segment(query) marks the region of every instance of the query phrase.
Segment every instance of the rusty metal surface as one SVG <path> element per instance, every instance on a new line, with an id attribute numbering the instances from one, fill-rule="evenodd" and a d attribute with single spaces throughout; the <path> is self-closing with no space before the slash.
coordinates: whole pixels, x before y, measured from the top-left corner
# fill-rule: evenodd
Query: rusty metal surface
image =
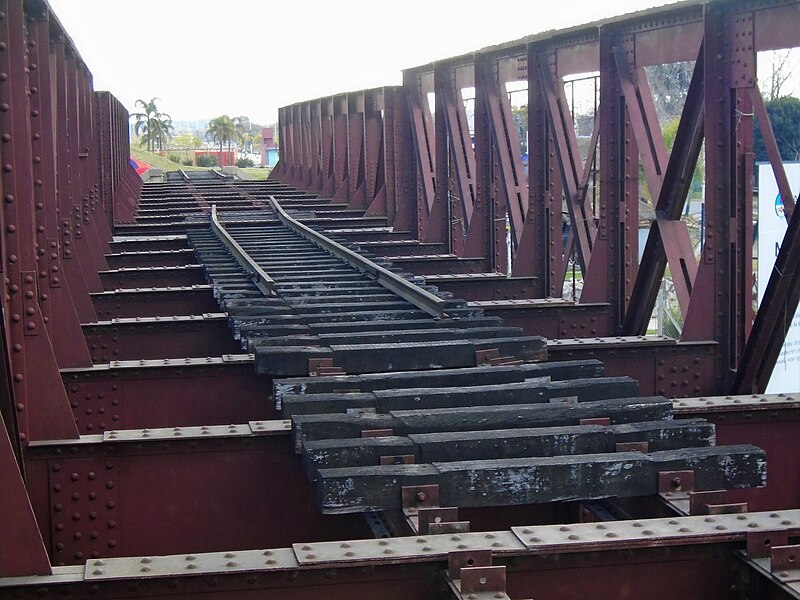
<path id="1" fill-rule="evenodd" d="M 586 552 L 601 548 L 624 547 L 639 547 L 704 543 L 713 543 L 730 539 L 743 539 L 749 531 L 783 527 L 794 531 L 800 524 L 797 510 L 786 511 L 708 516 L 694 516 L 614 522 L 511 528 L 528 549 L 551 552 Z"/>
<path id="2" fill-rule="evenodd" d="M 644 332 L 666 264 L 670 263 L 683 315 L 688 319 L 683 340 L 715 341 L 713 373 L 699 386 L 702 391 L 728 391 L 750 332 L 750 303 L 745 301 L 752 288 L 749 254 L 751 193 L 741 182 L 750 178 L 743 161 L 752 160 L 752 115 L 749 96 L 758 97 L 754 73 L 757 50 L 791 46 L 797 39 L 788 23 L 797 15 L 792 1 L 778 3 L 758 2 L 741 7 L 713 3 L 681 3 L 557 32 L 550 32 L 404 71 L 412 124 L 405 152 L 412 154 L 404 166 L 416 204 L 406 216 L 396 211 L 392 216 L 405 224 L 417 222 L 416 239 L 444 243 L 456 256 L 484 257 L 487 270 L 503 270 L 498 244 L 505 236 L 494 227 L 509 214 L 513 241 L 512 273 L 537 276 L 532 284 L 536 297 L 560 296 L 567 259 L 574 246 L 585 271 L 581 302 L 608 303 L 608 317 L 592 327 L 596 335 Z M 679 61 L 697 61 L 678 137 L 678 151 L 667 158 L 645 67 Z M 570 74 L 599 71 L 601 100 L 586 163 L 577 151 L 563 85 Z M 695 260 L 685 225 L 680 219 L 689 181 L 704 139 L 707 151 L 709 199 L 704 234 L 707 239 L 700 264 Z M 526 80 L 528 89 L 530 162 L 527 184 L 506 149 L 516 148 L 515 129 L 507 124 L 506 94 L 494 93 L 494 85 Z M 635 233 L 638 227 L 639 163 L 644 167 L 646 185 L 656 207 L 656 218 L 638 270 Z M 418 273 L 453 272 L 471 269 L 465 261 L 397 257 L 403 267 Z M 459 116 L 460 92 L 475 87 L 473 153 L 464 148 Z M 277 167 L 272 179 L 303 184 L 297 173 L 318 167 L 302 162 L 309 154 L 291 153 Z M 309 129 L 305 119 L 328 98 L 286 107 L 283 116 L 293 115 L 284 137 Z M 331 100 L 346 120 L 364 112 L 357 100 L 369 95 L 368 91 Z M 572 230 L 568 241 L 562 244 L 560 226 L 562 192 L 566 194 Z M 776 32 L 746 47 L 733 42 L 771 26 Z M 723 281 L 715 265 L 729 265 L 738 264 L 733 280 Z M 788 299 L 796 286 L 785 276 L 778 296 Z M 586 202 L 587 189 L 599 184 L 602 202 Z M 436 122 L 426 101 L 430 93 L 444 118 Z M 729 208 L 723 200 L 731 193 L 738 199 Z M 723 101 L 732 90 L 737 94 L 735 103 Z M 592 158 L 598 140 L 604 151 Z M 703 45 L 704 30 L 715 37 Z M 764 317 L 778 312 L 765 308 Z"/>
<path id="3" fill-rule="evenodd" d="M 755 75 L 755 51 L 798 42 L 796 0 L 688 2 L 530 38 L 405 71 L 403 86 L 354 91 L 280 109 L 281 161 L 267 182 L 237 182 L 218 173 L 180 173 L 144 187 L 128 163 L 127 112 L 111 94 L 93 92 L 90 73 L 46 3 L 6 1 L 0 6 L 0 124 L 3 128 L 2 243 L 9 398 L 0 408 L 11 442 L 0 454 L 13 502 L 11 515 L 0 510 L 7 536 L 26 538 L 0 557 L 0 585 L 16 594 L 254 596 L 266 589 L 286 598 L 451 595 L 465 598 L 585 595 L 592 580 L 605 590 L 631 579 L 637 592 L 672 578 L 684 595 L 731 592 L 730 549 L 745 542 L 771 558 L 750 557 L 750 567 L 788 594 L 797 586 L 797 548 L 786 544 L 800 532 L 797 504 L 800 407 L 797 395 L 726 396 L 736 378 L 761 374 L 759 346 L 778 343 L 780 316 L 767 321 L 768 341 L 750 337 L 753 112 L 763 113 Z M 698 58 L 674 153 L 668 160 L 644 67 Z M 385 521 L 423 534 L 373 540 L 361 516 L 324 516 L 320 510 L 348 498 L 367 477 L 387 484 Z M 679 218 L 686 189 L 704 137 L 708 168 L 705 243 L 697 266 Z M 686 324 L 682 340 L 622 334 L 643 332 L 665 265 L 672 270 Z M 597 70 L 600 101 L 588 149 L 579 149 L 564 87 L 565 76 Z M 581 432 L 603 448 L 582 452 L 541 450 L 518 456 L 462 454 L 503 434 L 486 428 L 517 427 L 498 447 Z M 362 274 L 314 255 L 281 233 L 269 199 L 282 217 L 357 261 Z M 339 475 L 295 455 L 305 441 L 354 469 L 336 498 L 315 498 L 313 484 Z M 523 166 L 507 82 L 528 82 L 530 165 Z M 619 520 L 580 523 L 575 499 L 635 493 L 639 498 L 617 505 Z M 637 250 L 640 167 L 658 213 L 641 265 Z M 560 298 L 570 260 L 582 266 L 584 287 L 578 304 Z M 258 275 L 255 285 L 226 252 L 210 244 L 209 215 L 218 232 Z M 641 386 L 604 377 L 599 363 L 532 368 L 529 361 L 602 359 L 608 376 L 635 375 Z M 414 288 L 412 306 L 371 287 L 362 272 L 392 280 L 391 290 Z M 768 303 L 774 309 L 796 299 L 797 279 L 783 275 Z M 446 580 L 443 565 L 451 552 L 481 554 L 481 565 L 466 561 Z M 556 496 L 532 496 L 544 466 L 562 470 L 549 483 Z M 570 480 L 583 467 L 609 465 L 608 478 Z M 771 462 L 768 487 L 725 492 L 718 487 L 763 484 L 765 450 Z M 693 516 L 635 519 L 674 510 L 677 503 L 693 506 Z M 474 132 L 470 130 L 462 91 L 474 87 Z M 646 567 L 647 577 L 611 567 L 599 578 L 603 563 Z M 517 377 L 481 382 L 491 368 Z M 425 456 L 421 438 L 442 452 L 436 460 Z M 740 360 L 755 357 L 759 365 L 737 375 Z M 548 429 L 522 432 L 525 418 Z M 636 479 L 618 475 L 635 462 Z M 562 194 L 572 232 L 564 231 Z M 768 132 L 773 168 L 781 168 Z M 609 503 L 590 518 L 609 518 Z"/>
<path id="4" fill-rule="evenodd" d="M 444 560 L 449 552 L 469 550 L 489 550 L 498 555 L 523 551 L 525 547 L 518 537 L 509 531 L 503 532 L 492 532 L 434 535 L 376 540 L 349 540 L 345 542 L 315 543 L 300 543 L 292 545 L 298 561 L 303 566 L 344 563 L 349 564 L 392 563 L 412 561 L 429 561 Z"/>
<path id="5" fill-rule="evenodd" d="M 183 575 L 201 575 L 294 570 L 299 564 L 292 550 L 287 548 L 282 549 L 241 551 L 158 556 L 99 559 L 86 561 L 84 581 L 110 580 L 117 579 L 171 577 Z"/>
<path id="6" fill-rule="evenodd" d="M 780 393 L 766 395 L 758 394 L 727 396 L 715 396 L 677 399 L 673 401 L 674 409 L 677 414 L 699 414 L 708 413 L 756 411 L 795 409 L 800 408 L 800 394 L 793 395 Z"/>

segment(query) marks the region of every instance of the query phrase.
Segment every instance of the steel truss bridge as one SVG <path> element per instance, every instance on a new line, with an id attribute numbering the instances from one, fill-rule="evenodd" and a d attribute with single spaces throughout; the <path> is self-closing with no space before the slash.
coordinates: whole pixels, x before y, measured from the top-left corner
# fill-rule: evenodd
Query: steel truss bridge
<path id="1" fill-rule="evenodd" d="M 345 93 L 286 106 L 280 110 L 281 160 L 267 181 L 243 181 L 216 171 L 171 173 L 164 181 L 143 184 L 129 163 L 128 112 L 110 93 L 93 91 L 91 72 L 44 0 L 0 0 L 0 238 L 3 275 L 0 461 L 0 598 L 514 598 L 797 598 L 800 594 L 800 430 L 800 394 L 763 394 L 800 298 L 800 220 L 756 75 L 758 52 L 800 46 L 800 1 L 686 2 L 501 45 L 404 71 L 403 85 Z M 788 228 L 758 311 L 753 302 L 753 187 L 755 130 L 759 129 L 785 205 Z M 647 69 L 680 62 L 693 67 L 672 150 L 667 152 Z M 591 137 L 579 140 L 565 85 L 588 72 L 598 91 Z M 683 325 L 680 339 L 646 334 L 665 273 L 673 283 Z M 705 206 L 699 257 L 683 214 L 700 156 L 705 160 Z M 524 164 L 508 84 L 526 89 L 528 163 Z M 655 214 L 639 258 L 640 196 L 647 190 Z M 581 271 L 578 300 L 562 296 L 570 268 Z"/>

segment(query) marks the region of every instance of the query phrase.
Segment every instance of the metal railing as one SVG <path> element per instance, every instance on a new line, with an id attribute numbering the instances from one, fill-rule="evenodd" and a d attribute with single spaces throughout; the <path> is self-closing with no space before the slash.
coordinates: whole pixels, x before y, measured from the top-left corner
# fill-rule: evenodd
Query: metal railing
<path id="1" fill-rule="evenodd" d="M 425 312 L 435 317 L 444 318 L 449 316 L 444 312 L 445 300 L 410 282 L 404 278 L 396 274 L 317 232 L 288 215 L 273 196 L 269 196 L 269 202 L 279 219 L 283 224 L 330 253 L 371 277 L 381 285 Z"/>
<path id="2" fill-rule="evenodd" d="M 258 264 L 249 255 L 224 228 L 218 217 L 216 205 L 213 203 L 211 213 L 211 227 L 214 232 L 236 259 L 240 266 L 246 271 L 260 291 L 266 296 L 271 296 L 275 295 L 273 288 L 274 282 Z"/>

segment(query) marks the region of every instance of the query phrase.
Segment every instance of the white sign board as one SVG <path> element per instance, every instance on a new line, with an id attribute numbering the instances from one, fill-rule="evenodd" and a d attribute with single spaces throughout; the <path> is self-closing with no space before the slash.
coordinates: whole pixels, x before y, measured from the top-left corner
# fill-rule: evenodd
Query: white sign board
<path id="1" fill-rule="evenodd" d="M 787 229 L 787 221 L 784 215 L 782 202 L 774 175 L 770 164 L 759 164 L 758 244 L 758 299 L 760 304 L 766 289 L 781 244 Z M 793 319 L 767 388 L 766 393 L 800 392 L 800 316 L 796 313 Z M 800 191 L 800 163 L 783 163 L 795 199 Z"/>

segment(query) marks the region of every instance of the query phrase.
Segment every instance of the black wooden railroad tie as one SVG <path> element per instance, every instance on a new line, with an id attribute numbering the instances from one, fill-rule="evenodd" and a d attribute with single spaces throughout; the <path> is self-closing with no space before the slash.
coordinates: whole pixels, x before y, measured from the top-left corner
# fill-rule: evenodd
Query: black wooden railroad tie
<path id="1" fill-rule="evenodd" d="M 546 341 L 511 327 L 414 276 L 396 273 L 435 296 L 446 314 L 438 317 L 377 282 L 368 267 L 356 267 L 335 249 L 318 247 L 319 233 L 307 234 L 288 226 L 285 218 L 259 208 L 257 214 L 226 212 L 228 234 L 247 256 L 235 258 L 224 240 L 200 228 L 188 234 L 236 339 L 255 356 L 256 371 L 273 377 L 276 406 L 292 424 L 293 449 L 302 455 L 305 475 L 316 482 L 318 506 L 326 513 L 401 509 L 401 490 L 405 486 L 438 485 L 441 503 L 465 506 L 497 506 L 659 493 L 659 472 L 693 471 L 696 489 L 722 489 L 765 485 L 765 453 L 752 446 L 717 446 L 714 425 L 701 419 L 672 420 L 672 403 L 661 397 L 639 397 L 638 383 L 629 377 L 605 377 L 599 361 L 547 362 Z M 271 296 L 254 284 L 255 265 L 271 278 Z M 393 268 L 386 259 L 375 259 L 376 268 Z M 302 217 L 320 223 L 319 215 L 309 212 Z"/>

